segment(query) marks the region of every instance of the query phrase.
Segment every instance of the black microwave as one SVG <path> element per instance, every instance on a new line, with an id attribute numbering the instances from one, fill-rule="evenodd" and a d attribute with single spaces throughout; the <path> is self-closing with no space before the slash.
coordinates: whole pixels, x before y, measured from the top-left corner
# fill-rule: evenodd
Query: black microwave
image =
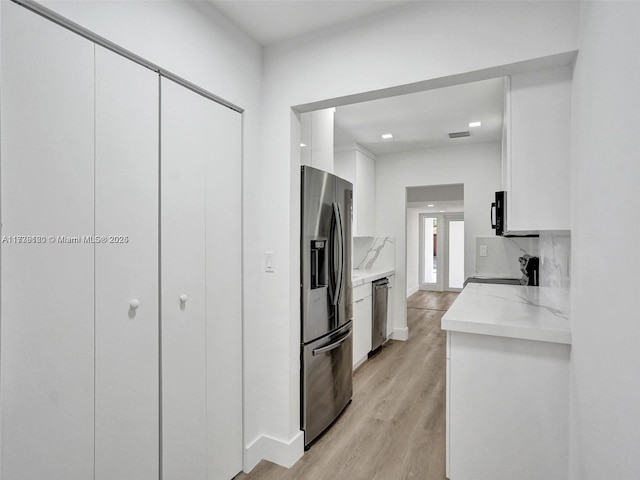
<path id="1" fill-rule="evenodd" d="M 506 210 L 506 191 L 499 191 L 495 193 L 495 201 L 491 205 L 491 228 L 495 229 L 496 235 L 501 236 L 503 235 L 505 230 Z"/>

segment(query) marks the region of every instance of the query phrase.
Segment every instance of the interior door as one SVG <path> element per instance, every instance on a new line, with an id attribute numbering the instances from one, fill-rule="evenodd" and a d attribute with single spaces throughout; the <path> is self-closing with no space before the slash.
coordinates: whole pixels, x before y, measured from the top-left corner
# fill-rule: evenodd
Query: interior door
<path id="1" fill-rule="evenodd" d="M 164 479 L 190 479 L 229 480 L 242 469 L 242 293 L 241 115 L 164 78 L 161 83 L 161 154 L 162 362 L 162 458 Z"/>
<path id="2" fill-rule="evenodd" d="M 208 100 L 162 77 L 161 86 L 161 279 L 162 305 L 161 316 L 162 334 L 162 470 L 164 480 L 180 480 L 186 478 L 197 480 L 206 479 L 207 447 L 207 420 L 206 409 L 207 377 L 207 347 L 205 284 L 206 255 L 205 192 L 206 181 L 205 166 L 211 154 L 209 139 L 213 134 L 208 109 Z"/>
<path id="3" fill-rule="evenodd" d="M 0 477 L 4 480 L 44 479 L 61 480 L 94 478 L 94 246 L 82 242 L 82 237 L 94 235 L 94 44 L 10 2 L 2 2 L 1 156 L 2 260 L 1 286 L 1 414 L 2 436 L 0 462 Z"/>
<path id="4" fill-rule="evenodd" d="M 209 100 L 206 106 L 208 122 L 204 129 L 207 133 L 208 154 L 205 166 L 206 172 L 206 268 L 207 398 L 208 480 L 230 480 L 242 470 L 242 250 L 242 185 L 242 155 L 241 151 L 242 119 L 241 114 Z"/>
<path id="5" fill-rule="evenodd" d="M 95 480 L 158 480 L 159 474 L 158 270 L 158 149 L 159 79 L 157 74 L 97 45 L 95 56 L 96 86 L 95 138 L 96 188 L 95 220 L 96 236 L 106 238 L 108 242 L 96 244 L 95 267 L 96 316 L 95 389 Z"/>

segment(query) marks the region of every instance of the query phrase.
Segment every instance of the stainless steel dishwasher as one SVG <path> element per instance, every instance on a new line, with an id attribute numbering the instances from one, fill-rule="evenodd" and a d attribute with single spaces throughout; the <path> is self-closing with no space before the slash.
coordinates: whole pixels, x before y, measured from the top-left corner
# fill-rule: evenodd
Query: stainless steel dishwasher
<path id="1" fill-rule="evenodd" d="M 372 282 L 373 292 L 372 332 L 372 353 L 376 351 L 383 344 L 386 339 L 387 321 L 387 307 L 389 283 L 388 278 L 383 278 Z"/>

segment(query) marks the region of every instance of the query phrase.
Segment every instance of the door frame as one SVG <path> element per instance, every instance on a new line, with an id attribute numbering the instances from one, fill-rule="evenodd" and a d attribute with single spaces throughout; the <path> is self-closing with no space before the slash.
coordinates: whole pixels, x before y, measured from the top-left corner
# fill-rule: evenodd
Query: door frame
<path id="1" fill-rule="evenodd" d="M 450 221 L 464 221 L 464 212 L 434 213 L 419 213 L 419 261 L 420 263 L 418 271 L 419 275 L 419 290 L 430 291 L 447 291 L 460 292 L 462 288 L 449 288 L 449 227 Z M 424 221 L 425 218 L 436 218 L 438 225 L 438 234 L 436 246 L 436 250 L 439 254 L 438 261 L 438 266 L 436 276 L 436 282 L 432 284 L 423 282 L 424 256 L 424 238 L 425 234 Z"/>

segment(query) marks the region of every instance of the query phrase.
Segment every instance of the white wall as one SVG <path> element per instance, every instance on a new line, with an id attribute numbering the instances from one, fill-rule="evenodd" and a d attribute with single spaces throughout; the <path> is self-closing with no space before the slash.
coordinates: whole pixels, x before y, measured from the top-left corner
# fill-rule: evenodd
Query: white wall
<path id="1" fill-rule="evenodd" d="M 385 234 L 396 237 L 396 270 L 395 309 L 394 316 L 396 329 L 406 328 L 406 308 L 407 276 L 405 268 L 406 237 L 405 233 L 406 187 L 452 184 L 464 184 L 465 252 L 465 277 L 473 275 L 475 268 L 475 237 L 480 236 L 488 236 L 492 234 L 489 218 L 489 210 L 496 190 L 501 188 L 501 143 L 482 143 L 378 156 L 376 160 L 376 228 L 379 235 Z"/>
<path id="2" fill-rule="evenodd" d="M 461 74 L 574 50 L 577 45 L 577 4 L 572 2 L 485 2 L 464 2 L 412 2 L 404 7 L 316 34 L 265 48 L 263 93 L 262 180 L 261 188 L 253 193 L 269 200 L 260 205 L 261 251 L 275 251 L 280 263 L 275 274 L 262 274 L 260 306 L 263 329 L 260 372 L 265 386 L 260 402 L 269 414 L 264 423 L 264 438 L 292 462 L 304 452 L 299 437 L 299 197 L 299 149 L 292 148 L 291 134 L 296 128 L 297 115 L 291 115 L 291 107 L 364 92 Z M 400 275 L 403 286 L 395 290 L 404 292 L 404 275 Z M 334 101 L 326 107 L 341 105 L 341 101 Z M 377 226 L 384 233 L 385 226 Z"/>
<path id="3" fill-rule="evenodd" d="M 244 379 L 245 396 L 244 417 L 244 437 L 247 444 L 263 431 L 263 417 L 270 415 L 261 400 L 263 387 L 270 380 L 261 374 L 260 365 L 263 323 L 259 295 L 262 258 L 260 236 L 260 197 L 254 193 L 260 190 L 262 158 L 259 147 L 260 125 L 262 58 L 262 48 L 204 2 L 161 1 L 46 1 L 42 4 L 103 37 L 245 109 L 243 124 L 243 167 L 244 291 L 244 330 L 245 352 Z"/>
<path id="4" fill-rule="evenodd" d="M 637 222 L 640 199 L 640 137 L 636 131 L 640 122 L 640 58 L 637 53 L 640 42 L 640 4 L 633 2 L 586 2 L 581 7 L 580 53 L 576 65 L 573 88 L 573 111 L 571 249 L 572 253 L 571 298 L 572 340 L 572 405 L 570 478 L 574 480 L 593 480 L 607 478 L 640 479 L 640 318 L 638 235 L 640 231 Z"/>

